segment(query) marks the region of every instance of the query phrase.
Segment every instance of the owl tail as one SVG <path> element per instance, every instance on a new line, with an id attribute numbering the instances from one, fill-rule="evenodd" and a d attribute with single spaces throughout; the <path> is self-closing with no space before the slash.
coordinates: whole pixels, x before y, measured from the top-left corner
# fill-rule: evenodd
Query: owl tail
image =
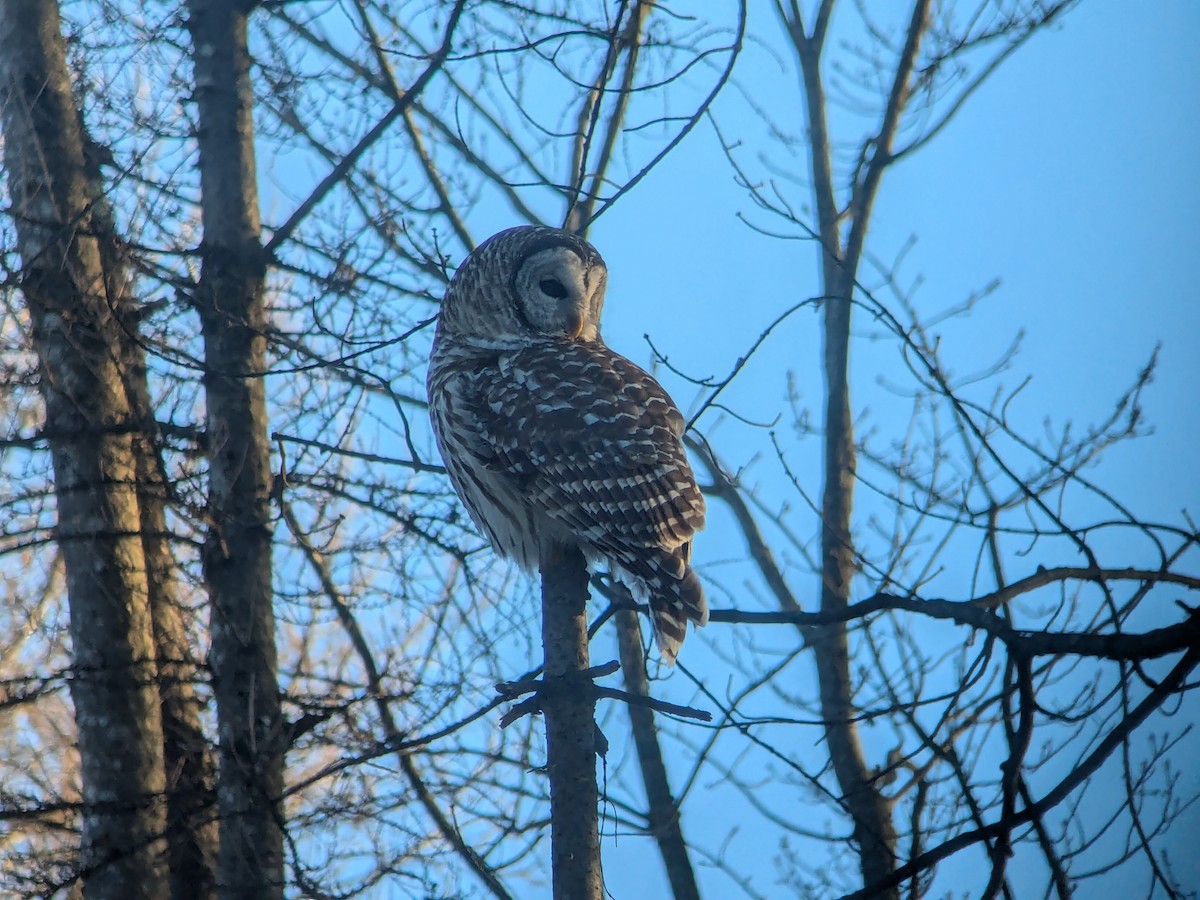
<path id="1" fill-rule="evenodd" d="M 649 606 L 657 645 L 664 660 L 669 665 L 673 665 L 686 635 L 688 622 L 695 622 L 700 628 L 707 624 L 709 613 L 702 585 L 694 571 L 682 557 L 670 557 L 661 568 L 657 577 L 650 585 Z"/>

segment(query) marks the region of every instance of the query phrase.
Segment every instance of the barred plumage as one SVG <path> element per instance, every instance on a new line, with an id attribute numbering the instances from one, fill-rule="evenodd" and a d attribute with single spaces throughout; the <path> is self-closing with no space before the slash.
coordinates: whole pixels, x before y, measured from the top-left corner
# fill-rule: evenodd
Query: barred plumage
<path id="1" fill-rule="evenodd" d="M 673 663 L 690 620 L 704 626 L 709 615 L 702 587 L 689 562 L 692 536 L 704 525 L 705 505 L 682 446 L 683 417 L 655 378 L 604 345 L 598 329 L 606 282 L 604 261 L 589 243 L 563 230 L 522 226 L 501 232 L 479 246 L 460 267 L 449 286 L 439 318 L 427 383 L 435 436 L 456 491 L 497 552 L 536 572 L 544 542 L 579 545 L 590 561 L 603 561 L 651 610 L 657 643 L 664 658 Z"/>

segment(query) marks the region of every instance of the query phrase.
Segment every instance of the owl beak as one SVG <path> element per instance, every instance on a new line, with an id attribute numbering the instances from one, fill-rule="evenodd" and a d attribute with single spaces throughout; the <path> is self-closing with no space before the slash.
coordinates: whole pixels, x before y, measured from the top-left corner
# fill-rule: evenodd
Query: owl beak
<path id="1" fill-rule="evenodd" d="M 573 340 L 578 339 L 583 330 L 583 318 L 581 312 L 577 309 L 571 309 L 564 314 L 563 321 L 564 331 L 568 339 Z"/>

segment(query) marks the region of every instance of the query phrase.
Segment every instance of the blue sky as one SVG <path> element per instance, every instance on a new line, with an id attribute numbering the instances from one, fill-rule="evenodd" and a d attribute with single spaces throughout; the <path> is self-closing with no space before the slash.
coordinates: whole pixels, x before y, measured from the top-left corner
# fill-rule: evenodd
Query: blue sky
<path id="1" fill-rule="evenodd" d="M 1200 243 L 1200 2 L 1175 0 L 1133 4 L 1110 0 L 1085 0 L 1056 27 L 1040 34 L 1011 58 L 931 144 L 887 173 L 876 208 L 868 250 L 888 261 L 913 237 L 901 275 L 924 280 L 916 301 L 925 315 L 960 304 L 968 294 L 999 278 L 999 288 L 968 317 L 941 325 L 945 358 L 957 373 L 982 368 L 1024 331 L 1021 354 L 993 383 L 1011 388 L 1031 379 L 1011 408 L 1014 421 L 1031 433 L 1072 420 L 1081 428 L 1105 416 L 1159 343 L 1162 347 L 1156 381 L 1142 400 L 1152 435 L 1110 449 L 1093 476 L 1143 517 L 1179 523 L 1182 508 L 1200 517 L 1197 396 L 1200 383 L 1200 312 L 1193 273 Z M 644 365 L 652 358 L 644 334 L 681 369 L 700 377 L 724 374 L 782 308 L 818 292 L 817 252 L 811 243 L 767 240 L 738 220 L 739 213 L 766 225 L 725 161 L 712 128 L 704 122 L 657 170 L 602 217 L 590 234 L 611 270 L 604 331 L 609 344 Z M 724 397 L 732 408 L 756 422 L 775 421 L 799 480 L 812 497 L 820 490 L 818 440 L 798 438 L 788 427 L 786 391 L 792 384 L 801 404 L 819 415 L 822 392 L 817 315 L 803 311 L 778 330 Z M 780 832 L 736 804 L 715 770 L 706 770 L 687 797 L 686 834 L 711 853 L 724 852 L 763 897 L 791 895 L 776 882 Z M 797 79 L 768 0 L 753 0 L 751 35 L 738 69 L 739 84 L 795 134 L 802 132 Z M 854 403 L 882 443 L 904 432 L 909 406 L 878 383 L 898 366 L 895 346 L 861 317 L 854 348 Z M 700 423 L 729 464 L 748 467 L 747 481 L 769 505 L 791 496 L 763 430 L 709 413 Z M 720 97 L 714 114 L 726 137 L 742 144 L 739 158 L 761 178 L 788 168 L 805 175 L 805 155 L 766 142 L 763 124 L 734 89 Z M 605 871 L 613 895 L 622 899 L 664 895 L 661 866 L 651 841 L 639 836 L 614 837 L 606 820 Z M 737 535 L 717 513 L 697 544 L 696 562 L 713 587 L 713 606 L 756 605 L 733 561 L 742 553 Z M 720 697 L 737 677 L 711 645 L 734 654 L 734 628 L 715 625 L 688 640 L 682 659 Z M 289 211 L 308 183 L 287 165 L 260 167 L 269 219 Z M 1173 832 L 1175 871 L 1189 888 L 1200 888 L 1200 855 L 1194 852 L 1200 810 L 1192 809 Z M 611 778 L 636 782 L 620 707 L 605 703 Z M 704 733 L 694 729 L 664 743 L 676 787 Z M 811 728 L 771 732 L 771 739 L 811 761 L 823 750 Z M 513 223 L 509 209 L 480 202 L 470 221 L 478 237 Z M 697 853 L 703 888 L 708 897 L 739 896 L 732 882 Z M 796 819 L 806 816 L 804 790 L 763 780 L 762 797 L 788 803 Z M 694 703 L 696 694 L 682 671 L 654 684 L 663 699 Z M 659 377 L 685 409 L 694 408 L 702 392 L 661 368 Z M 810 597 L 815 581 L 794 556 L 782 553 L 793 586 Z M 753 639 L 768 652 L 795 641 L 794 632 L 762 630 Z M 942 869 L 942 894 L 981 855 L 969 854 Z M 809 664 L 805 658 L 788 670 L 797 694 L 812 695 Z M 1111 563 L 1146 564 L 1145 548 L 1114 546 Z M 1065 560 L 1013 555 L 1011 574 Z M 1144 881 L 1111 881 L 1111 896 L 1143 896 Z M 1200 741 L 1193 733 L 1176 755 L 1187 764 L 1200 757 Z M 874 762 L 887 750 L 888 734 L 865 734 Z M 968 589 L 962 572 L 948 572 L 946 597 Z M 1184 792 L 1200 792 L 1196 765 L 1185 765 Z M 833 817 L 815 802 L 810 826 L 819 831 Z M 595 661 L 611 658 L 612 637 L 600 636 Z M 809 200 L 802 186 L 786 183 L 790 198 L 798 207 Z M 820 867 L 826 848 L 796 847 Z M 1194 696 L 1172 725 L 1197 717 Z M 798 514 L 801 539 L 812 539 L 811 518 Z M 1164 594 L 1160 623 L 1179 615 Z M 734 735 L 722 746 L 728 758 L 743 747 Z M 367 113 L 339 108 L 329 114 L 352 120 Z M 786 708 L 772 695 L 755 710 Z M 876 3 L 870 7 L 903 12 L 903 5 Z M 731 7 L 700 0 L 699 10 Z M 325 174 L 323 159 L 305 175 Z M 530 188 L 533 204 L 549 193 Z"/>
<path id="2" fill-rule="evenodd" d="M 1160 513 L 1177 512 L 1180 498 L 1200 496 L 1200 480 L 1191 447 L 1196 431 L 1194 391 L 1200 380 L 1200 315 L 1192 272 L 1200 229 L 1200 170 L 1195 161 L 1200 132 L 1200 59 L 1193 49 L 1200 36 L 1200 6 L 1183 2 L 1144 4 L 1130 17 L 1127 5 L 1103 0 L 1083 3 L 1058 26 L 1035 37 L 1001 68 L 934 142 L 887 173 L 880 193 L 869 248 L 886 260 L 910 237 L 918 238 L 903 271 L 925 279 L 920 297 L 928 311 L 952 306 L 997 277 L 1001 288 L 952 334 L 967 371 L 970 355 L 996 355 L 1020 328 L 1028 335 L 1009 382 L 1033 376 L 1025 397 L 1029 415 L 1090 421 L 1104 414 L 1160 341 L 1164 346 L 1157 380 L 1145 403 L 1156 434 L 1110 459 Z M 804 243 L 767 244 L 734 217 L 754 213 L 753 205 L 720 162 L 714 134 L 702 126 L 648 181 L 600 219 L 593 235 L 612 269 L 605 331 L 609 341 L 638 360 L 650 359 L 641 335 L 648 331 L 662 350 L 698 375 L 722 370 L 778 311 L 781 285 L 816 294 L 815 251 Z M 779 73 L 765 53 L 749 44 L 740 77 L 778 93 L 783 104 L 796 102 L 793 72 Z M 791 363 L 815 399 L 820 385 L 811 315 L 804 327 L 809 366 L 798 353 Z M 727 136 L 737 136 L 737 121 L 750 121 L 731 92 L 716 113 Z M 761 397 L 777 367 L 766 363 L 753 392 Z M 769 35 L 775 22 L 756 7 L 758 32 Z M 719 346 L 712 341 L 712 317 L 720 319 Z M 763 399 L 764 412 L 779 396 Z"/>
<path id="3" fill-rule="evenodd" d="M 1193 272 L 1200 235 L 1200 183 L 1195 150 L 1200 143 L 1200 5 L 1184 2 L 1138 4 L 1088 0 L 1055 27 L 1036 36 L 1001 68 L 932 144 L 888 172 L 880 194 L 868 249 L 887 261 L 912 237 L 918 239 L 901 272 L 923 280 L 917 304 L 925 315 L 957 304 L 997 277 L 1000 287 L 967 318 L 941 326 L 945 359 L 959 373 L 982 368 L 1024 331 L 1021 354 L 993 383 L 1011 388 L 1031 379 L 1009 411 L 1022 428 L 1034 434 L 1073 421 L 1077 430 L 1106 416 L 1160 343 L 1159 372 L 1142 402 L 1152 435 L 1109 449 L 1101 466 L 1087 472 L 1145 518 L 1179 522 L 1182 508 L 1197 516 L 1200 482 L 1196 458 L 1200 356 L 1200 315 Z M 696 376 L 723 373 L 776 314 L 794 300 L 817 293 L 816 252 L 810 243 L 766 241 L 736 219 L 739 212 L 755 218 L 754 206 L 723 163 L 712 129 L 703 126 L 642 186 L 604 215 L 591 234 L 611 269 L 605 331 L 609 343 L 642 364 L 651 358 L 643 332 L 678 366 Z M 770 342 L 727 395 L 733 407 L 750 418 L 770 422 L 782 409 L 789 371 L 804 402 L 820 411 L 819 335 L 815 315 L 801 313 Z M 868 407 L 872 425 L 883 438 L 907 422 L 907 407 L 875 384 L 895 362 L 895 349 L 886 341 L 857 340 L 854 349 L 856 412 Z M 800 108 L 791 64 L 751 42 L 738 74 L 777 115 Z M 753 144 L 744 156 L 753 168 L 762 126 L 732 91 L 715 110 L 725 137 Z M 607 871 L 616 896 L 632 896 L 628 872 L 642 878 L 657 870 L 652 856 L 627 866 L 640 852 L 627 840 L 606 843 Z M 765 448 L 761 432 L 709 417 L 704 422 L 728 460 L 744 464 Z M 761 855 L 759 890 L 773 897 L 774 837 L 743 833 L 728 848 L 744 864 Z M 1186 848 L 1200 828 L 1196 810 L 1176 829 L 1174 861 L 1185 885 L 1200 886 L 1200 865 Z M 697 543 L 698 558 L 726 556 L 731 535 L 718 526 Z M 815 496 L 819 487 L 814 446 L 795 450 L 801 479 Z M 751 31 L 772 43 L 776 26 L 768 10 L 753 6 Z M 661 378 L 684 407 L 699 395 L 696 389 L 667 371 Z M 754 470 L 764 491 L 779 491 L 777 475 L 760 458 Z M 1146 883 L 1113 881 L 1113 889 L 1141 897 Z M 1038 564 L 1066 560 L 1012 560 L 1012 575 Z M 709 889 L 724 897 L 732 885 L 713 874 Z M 1200 744 L 1192 735 L 1180 758 L 1200 754 Z M 1131 564 L 1148 562 L 1133 545 L 1125 553 Z M 1160 623 L 1176 620 L 1165 598 Z M 777 148 L 772 161 L 784 165 L 789 156 Z M 1114 562 L 1126 548 L 1111 547 Z"/>
<path id="4" fill-rule="evenodd" d="M 1141 516 L 1178 523 L 1184 506 L 1195 516 L 1200 487 L 1195 461 L 1200 325 L 1191 273 L 1200 222 L 1200 180 L 1194 160 L 1200 137 L 1199 5 L 1182 0 L 1138 5 L 1086 0 L 1059 25 L 1035 36 L 991 78 L 936 140 L 885 175 L 868 241 L 869 253 L 888 262 L 913 238 L 899 278 L 921 284 L 914 301 L 923 316 L 932 316 L 998 279 L 1000 285 L 970 316 L 940 324 L 942 358 L 954 374 L 983 370 L 1023 332 L 1021 352 L 1005 371 L 967 393 L 985 403 L 995 390 L 1025 386 L 1007 411 L 1020 430 L 1036 437 L 1072 422 L 1077 431 L 1103 418 L 1161 343 L 1157 379 L 1142 401 L 1152 435 L 1110 448 L 1092 476 Z M 652 361 L 644 334 L 683 371 L 698 377 L 723 375 L 783 308 L 819 293 L 816 251 L 812 243 L 764 239 L 737 217 L 777 228 L 737 184 L 712 127 L 703 122 L 665 162 L 603 215 L 589 234 L 610 267 L 604 336 L 613 347 L 645 366 Z M 790 149 L 769 140 L 762 119 L 745 103 L 747 94 L 793 136 L 803 139 L 798 81 L 769 2 L 751 3 L 750 35 L 731 88 L 715 104 L 715 118 L 752 178 L 776 178 L 796 209 L 811 201 L 803 185 L 779 174 L 808 175 L 802 141 Z M 822 407 L 819 316 L 803 310 L 777 330 L 722 398 L 742 416 L 774 425 L 788 460 L 809 497 L 819 494 L 819 440 L 790 428 L 787 390 L 816 418 Z M 778 882 L 781 831 L 753 812 L 708 769 L 686 797 L 685 832 L 701 849 L 724 853 L 762 897 L 794 895 Z M 700 423 L 724 459 L 769 508 L 788 502 L 799 539 L 813 542 L 817 527 L 775 461 L 766 430 L 713 413 Z M 853 403 L 879 446 L 900 437 L 909 425 L 909 401 L 880 384 L 899 380 L 896 343 L 860 315 L 853 350 Z M 698 538 L 695 556 L 715 606 L 761 606 L 743 562 L 743 542 L 714 502 L 709 528 Z M 615 897 L 665 896 L 660 863 L 651 841 L 639 836 L 613 836 L 606 820 L 605 872 Z M 747 679 L 729 666 L 752 630 L 715 625 L 688 641 L 681 659 L 720 697 Z M 787 814 L 816 830 L 845 828 L 801 786 L 771 783 L 779 775 L 760 759 L 749 762 L 767 800 L 790 804 Z M 616 798 L 637 781 L 621 709 L 605 704 L 603 727 L 613 744 L 608 773 Z M 815 727 L 779 728 L 765 735 L 815 770 L 823 750 Z M 1174 831 L 1176 872 L 1187 884 L 1200 887 L 1200 863 L 1186 844 L 1200 828 L 1200 812 Z M 1007 546 L 1010 577 L 1078 560 L 1044 544 L 1025 557 L 1015 542 Z M 677 789 L 706 733 L 693 728 L 663 743 Z M 516 223 L 506 204 L 480 201 L 469 215 L 476 238 Z M 976 882 L 983 855 L 973 851 L 940 868 L 940 891 Z M 950 598 L 970 595 L 972 558 L 961 557 L 932 589 Z M 799 553 L 780 546 L 788 580 L 804 601 L 817 586 Z M 709 897 L 739 896 L 736 886 L 697 851 L 703 889 Z M 757 629 L 750 639 L 766 660 L 796 642 L 790 629 Z M 1100 539 L 1111 565 L 1153 564 L 1144 547 Z M 704 392 L 661 367 L 658 376 L 685 410 L 695 409 Z M 654 684 L 663 699 L 702 704 L 683 671 Z M 648 128 L 629 139 L 631 164 L 659 149 L 661 137 Z M 788 688 L 811 697 L 811 663 L 804 657 L 787 671 Z M 833 109 L 834 133 L 855 144 L 866 121 Z M 531 186 L 522 196 L 549 221 L 561 215 L 546 190 Z M 873 763 L 890 749 L 887 729 L 863 730 Z M 882 505 L 860 490 L 857 509 L 860 534 Z M 794 839 L 792 850 L 821 868 L 829 849 Z M 839 54 L 854 7 L 843 6 L 828 53 Z M 1116 895 L 1143 896 L 1145 882 L 1110 880 Z M 1159 624 L 1177 620 L 1168 598 L 1145 614 Z M 597 662 L 611 658 L 612 636 L 603 633 L 592 651 Z M 961 631 L 928 628 L 925 641 L 963 640 Z M 516 640 L 513 667 L 521 671 L 534 642 Z M 542 120 L 570 135 L 575 110 Z M 776 715 L 787 707 L 772 695 L 749 707 Z M 746 745 L 730 735 L 720 749 L 727 762 Z M 1200 758 L 1200 742 L 1192 735 L 1177 758 Z M 1071 497 L 1074 517 L 1087 519 L 1089 497 Z M 535 100 L 553 111 L 562 105 L 549 91 Z M 906 5 L 869 4 L 903 16 Z M 1189 789 L 1200 792 L 1193 766 Z"/>

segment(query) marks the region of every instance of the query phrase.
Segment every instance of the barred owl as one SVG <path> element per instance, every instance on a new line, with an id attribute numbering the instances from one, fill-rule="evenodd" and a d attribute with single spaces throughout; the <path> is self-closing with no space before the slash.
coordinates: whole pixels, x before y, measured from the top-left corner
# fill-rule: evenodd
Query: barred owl
<path id="1" fill-rule="evenodd" d="M 656 379 L 603 344 L 598 327 L 608 274 L 602 258 L 587 241 L 557 228 L 523 226 L 500 232 L 479 246 L 456 271 L 441 306 L 427 383 L 434 432 L 454 488 L 496 552 L 536 572 L 542 548 L 550 542 L 579 547 L 590 562 L 602 562 L 650 608 L 656 640 L 665 661 L 674 662 L 690 620 L 702 626 L 709 616 L 703 589 L 689 562 L 693 534 L 704 526 L 705 504 L 682 447 L 683 417 Z"/>

